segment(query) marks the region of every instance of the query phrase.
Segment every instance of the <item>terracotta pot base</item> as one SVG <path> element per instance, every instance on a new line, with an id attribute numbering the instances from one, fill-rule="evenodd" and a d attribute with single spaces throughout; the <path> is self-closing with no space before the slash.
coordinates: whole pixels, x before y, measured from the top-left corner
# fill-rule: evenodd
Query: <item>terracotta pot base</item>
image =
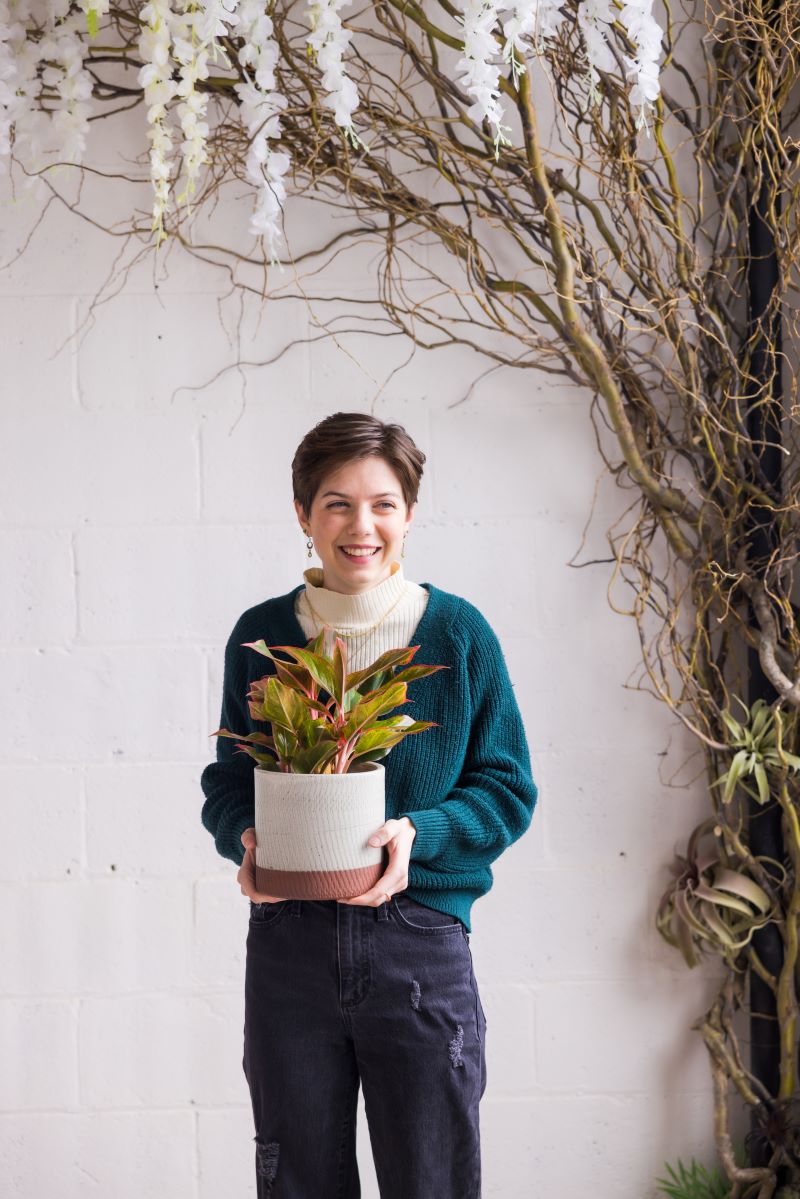
<path id="1" fill-rule="evenodd" d="M 362 894 L 374 886 L 385 870 L 385 863 L 381 862 L 376 865 L 357 868 L 326 871 L 288 871 L 256 866 L 256 889 L 261 893 L 283 898 L 293 898 L 313 900 L 332 899 L 350 899 Z"/>

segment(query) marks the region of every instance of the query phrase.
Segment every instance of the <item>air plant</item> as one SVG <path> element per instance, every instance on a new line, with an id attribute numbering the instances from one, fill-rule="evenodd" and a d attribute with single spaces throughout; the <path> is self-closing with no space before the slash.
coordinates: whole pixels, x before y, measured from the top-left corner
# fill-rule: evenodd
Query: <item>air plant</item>
<path id="1" fill-rule="evenodd" d="M 690 969 L 700 962 L 699 950 L 709 950 L 721 956 L 733 966 L 738 951 L 749 942 L 754 932 L 775 918 L 772 901 L 762 887 L 742 870 L 734 870 L 720 864 L 720 848 L 718 844 L 700 852 L 701 839 L 717 827 L 716 817 L 710 817 L 696 827 L 689 839 L 686 857 L 677 854 L 670 868 L 675 877 L 662 896 L 656 914 L 656 924 L 660 933 L 669 944 L 679 949 Z"/>
<path id="2" fill-rule="evenodd" d="M 722 799 L 725 804 L 730 803 L 738 782 L 745 791 L 762 805 L 768 802 L 770 792 L 767 771 L 777 772 L 788 766 L 795 771 L 800 770 L 800 758 L 783 749 L 781 743 L 782 724 L 780 710 L 767 705 L 764 699 L 759 697 L 752 706 L 749 713 L 749 726 L 740 724 L 727 710 L 722 712 L 722 717 L 732 737 L 731 745 L 735 752 L 729 769 L 711 784 L 712 788 L 725 783 Z M 755 776 L 757 787 L 757 794 L 743 782 L 744 777 Z"/>

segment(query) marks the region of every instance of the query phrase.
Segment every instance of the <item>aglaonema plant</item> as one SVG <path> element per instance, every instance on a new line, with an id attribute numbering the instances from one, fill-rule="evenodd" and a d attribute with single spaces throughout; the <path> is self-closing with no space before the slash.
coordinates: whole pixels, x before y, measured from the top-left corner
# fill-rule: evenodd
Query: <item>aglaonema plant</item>
<path id="1" fill-rule="evenodd" d="M 349 673 L 347 669 L 347 647 L 342 639 L 336 636 L 331 654 L 325 652 L 325 629 L 304 648 L 289 646 L 267 646 L 263 640 L 243 644 L 273 661 L 276 673 L 252 682 L 247 696 L 251 719 L 271 724 L 271 734 L 256 731 L 245 735 L 222 728 L 211 734 L 236 739 L 238 751 L 248 753 L 262 769 L 287 773 L 314 774 L 348 773 L 354 763 L 362 764 L 379 760 L 407 735 L 419 733 L 438 724 L 432 721 L 416 721 L 407 714 L 387 715 L 407 701 L 407 683 L 449 667 L 441 665 L 407 665 L 420 647 L 412 646 L 385 651 L 367 668 Z M 282 651 L 291 657 L 289 662 L 277 658 L 272 651 Z M 395 667 L 405 667 L 395 674 Z"/>

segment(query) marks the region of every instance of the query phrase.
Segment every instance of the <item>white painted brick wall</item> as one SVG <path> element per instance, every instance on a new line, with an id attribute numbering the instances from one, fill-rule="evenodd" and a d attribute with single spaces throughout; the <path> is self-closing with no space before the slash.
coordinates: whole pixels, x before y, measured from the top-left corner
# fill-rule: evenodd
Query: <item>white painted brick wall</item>
<path id="1" fill-rule="evenodd" d="M 540 798 L 531 830 L 496 863 L 494 890 L 475 906 L 472 951 L 488 1021 L 488 1087 L 482 1106 L 485 1198 L 650 1199 L 665 1160 L 712 1157 L 711 1095 L 704 1053 L 690 1025 L 708 1004 L 717 975 L 708 965 L 689 974 L 652 927 L 668 861 L 703 811 L 702 783 L 689 792 L 663 783 L 692 747 L 662 707 L 623 685 L 638 673 L 639 647 L 633 624 L 611 612 L 606 598 L 609 565 L 571 570 L 567 562 L 609 557 L 604 532 L 627 498 L 605 483 L 585 546 L 578 552 L 601 464 L 588 418 L 589 396 L 534 372 L 494 373 L 459 404 L 484 363 L 465 350 L 417 354 L 402 372 L 388 378 L 409 353 L 402 338 L 320 343 L 310 313 L 297 301 L 267 306 L 229 296 L 225 275 L 173 253 L 154 284 L 152 259 L 135 267 L 120 295 L 86 315 L 119 246 L 54 205 L 24 256 L 0 274 L 0 312 L 4 333 L 4 392 L 0 415 L 0 552 L 4 566 L 0 608 L 3 831 L 0 846 L 3 967 L 0 1000 L 0 1196 L 28 1199 L 226 1199 L 254 1195 L 252 1120 L 241 1063 L 246 899 L 200 823 L 200 771 L 213 756 L 225 640 L 242 609 L 294 585 L 309 562 L 291 505 L 290 460 L 300 438 L 319 418 L 338 409 L 370 409 L 407 427 L 428 456 L 419 509 L 407 544 L 406 575 L 465 595 L 480 607 L 500 635 L 527 726 Z M 33 208 L 7 208 L 1 258 L 6 262 L 34 222 Z M 107 221 L 125 213 L 125 198 L 93 179 L 86 195 Z M 362 1100 L 357 1145 L 366 1199 L 377 1196 Z M 344 261 L 323 280 L 330 295 L 351 285 Z M 230 228 L 244 216 L 240 205 L 217 210 Z M 291 337 L 301 340 L 272 366 L 263 366 Z M 242 370 L 234 370 L 239 315 Z"/>

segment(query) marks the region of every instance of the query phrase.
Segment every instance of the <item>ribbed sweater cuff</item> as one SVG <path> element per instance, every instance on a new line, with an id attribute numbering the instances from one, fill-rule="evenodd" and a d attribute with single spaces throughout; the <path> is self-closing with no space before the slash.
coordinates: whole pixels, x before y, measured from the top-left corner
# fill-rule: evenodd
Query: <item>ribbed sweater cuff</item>
<path id="1" fill-rule="evenodd" d="M 398 819 L 406 815 L 418 831 L 411 845 L 410 861 L 426 861 L 437 857 L 447 845 L 451 835 L 450 825 L 446 814 L 440 806 L 424 810 L 406 811 L 399 813 Z"/>
<path id="2" fill-rule="evenodd" d="M 247 812 L 238 816 L 230 822 L 228 831 L 230 840 L 222 852 L 222 856 L 227 857 L 237 865 L 241 866 L 245 851 L 241 840 L 241 836 L 245 829 L 254 826 L 255 820 L 252 812 Z M 224 852 L 229 848 L 231 852 Z"/>

